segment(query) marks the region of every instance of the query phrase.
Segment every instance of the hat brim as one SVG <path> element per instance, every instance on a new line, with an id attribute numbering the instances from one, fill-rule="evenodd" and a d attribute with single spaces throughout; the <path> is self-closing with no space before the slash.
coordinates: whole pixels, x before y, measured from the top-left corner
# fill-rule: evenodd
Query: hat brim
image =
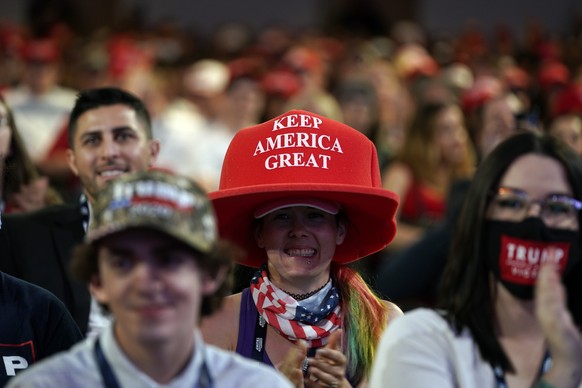
<path id="1" fill-rule="evenodd" d="M 295 196 L 310 196 L 340 203 L 348 221 L 346 238 L 342 244 L 337 247 L 333 261 L 342 264 L 347 264 L 385 248 L 392 240 L 396 231 L 395 214 L 399 199 L 396 194 L 381 188 L 371 188 L 354 185 L 336 184 L 318 184 L 306 185 L 302 183 L 253 186 L 221 190 L 209 193 L 210 198 L 215 208 L 220 236 L 237 244 L 246 251 L 247 257 L 240 264 L 251 267 L 260 267 L 267 259 L 265 250 L 258 247 L 252 228 L 253 214 L 256 208 L 265 202 L 280 198 Z"/>

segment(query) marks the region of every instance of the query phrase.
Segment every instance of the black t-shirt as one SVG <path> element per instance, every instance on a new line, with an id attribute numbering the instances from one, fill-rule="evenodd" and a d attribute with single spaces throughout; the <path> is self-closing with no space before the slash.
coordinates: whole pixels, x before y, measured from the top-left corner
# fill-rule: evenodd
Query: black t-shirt
<path id="1" fill-rule="evenodd" d="M 4 386 L 9 379 L 35 362 L 60 351 L 66 350 L 83 338 L 80 330 L 62 302 L 52 294 L 45 289 L 0 272 L 0 387 Z"/>

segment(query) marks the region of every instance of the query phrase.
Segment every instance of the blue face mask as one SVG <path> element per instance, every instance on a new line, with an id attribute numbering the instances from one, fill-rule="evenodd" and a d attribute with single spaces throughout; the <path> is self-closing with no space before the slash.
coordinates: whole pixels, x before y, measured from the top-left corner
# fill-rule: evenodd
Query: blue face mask
<path id="1" fill-rule="evenodd" d="M 485 222 L 483 238 L 483 247 L 486 258 L 487 267 L 493 272 L 496 277 L 511 294 L 520 299 L 529 300 L 533 299 L 535 281 L 540 267 L 544 262 L 551 260 L 555 261 L 560 269 L 563 278 L 579 261 L 581 256 L 578 231 L 550 228 L 538 217 L 531 217 L 519 222 L 499 221 L 489 220 Z"/>

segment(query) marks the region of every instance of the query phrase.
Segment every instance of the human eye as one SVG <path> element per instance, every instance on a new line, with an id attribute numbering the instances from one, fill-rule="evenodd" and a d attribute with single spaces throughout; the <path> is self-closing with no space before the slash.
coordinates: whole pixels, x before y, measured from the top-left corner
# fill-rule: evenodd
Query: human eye
<path id="1" fill-rule="evenodd" d="M 187 258 L 183 253 L 175 251 L 169 251 L 168 253 L 162 254 L 158 257 L 157 262 L 160 268 L 169 269 L 174 269 L 179 267 L 186 262 Z"/>
<path id="2" fill-rule="evenodd" d="M 96 145 L 99 143 L 100 139 L 101 138 L 97 135 L 95 134 L 91 134 L 83 137 L 82 144 L 91 146 L 92 145 Z"/>
<path id="3" fill-rule="evenodd" d="M 323 211 L 317 210 L 311 210 L 313 211 L 309 211 L 307 215 L 309 219 L 313 219 L 313 220 L 325 218 L 325 215 Z"/>
<path id="4" fill-rule="evenodd" d="M 108 262 L 111 267 L 116 270 L 121 272 L 125 272 L 132 268 L 134 263 L 134 261 L 130 258 L 124 255 L 117 254 L 113 254 L 115 255 L 110 256 Z"/>
<path id="5" fill-rule="evenodd" d="M 571 203 L 568 198 L 556 196 L 553 196 L 545 200 L 544 205 L 544 210 L 550 215 L 555 216 L 559 216 L 568 215 L 572 213 L 573 208 Z"/>
<path id="6" fill-rule="evenodd" d="M 273 220 L 286 220 L 290 218 L 290 217 L 288 212 L 284 210 L 281 210 L 273 212 L 272 217 Z"/>
<path id="7" fill-rule="evenodd" d="M 495 199 L 496 204 L 500 209 L 507 210 L 521 210 L 525 208 L 525 203 L 526 201 L 522 198 L 515 196 L 500 196 Z"/>
<path id="8" fill-rule="evenodd" d="M 135 134 L 131 130 L 127 129 L 120 131 L 115 135 L 116 140 L 121 141 L 126 141 L 135 138 Z"/>

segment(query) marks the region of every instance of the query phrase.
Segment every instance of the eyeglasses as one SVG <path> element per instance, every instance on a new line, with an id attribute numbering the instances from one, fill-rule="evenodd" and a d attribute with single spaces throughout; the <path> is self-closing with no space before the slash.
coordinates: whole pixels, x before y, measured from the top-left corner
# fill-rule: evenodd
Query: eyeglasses
<path id="1" fill-rule="evenodd" d="M 582 202 L 564 194 L 551 194 L 542 199 L 531 199 L 524 191 L 512 188 L 500 187 L 493 193 L 492 200 L 496 217 L 520 221 L 526 218 L 528 211 L 533 204 L 538 204 L 540 207 L 540 217 L 549 225 L 554 225 L 559 226 L 570 221 L 577 222 L 578 211 L 582 208 Z"/>

